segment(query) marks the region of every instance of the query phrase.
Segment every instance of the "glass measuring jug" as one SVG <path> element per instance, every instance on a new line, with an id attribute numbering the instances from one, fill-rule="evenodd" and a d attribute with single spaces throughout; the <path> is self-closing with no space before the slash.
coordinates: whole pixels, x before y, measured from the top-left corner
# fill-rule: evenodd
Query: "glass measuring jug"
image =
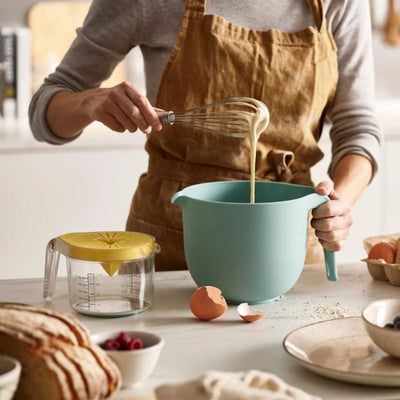
<path id="1" fill-rule="evenodd" d="M 48 301 L 52 300 L 54 294 L 60 253 L 66 257 L 69 299 L 71 307 L 76 311 L 85 315 L 97 317 L 115 317 L 138 314 L 143 312 L 151 306 L 153 293 L 154 267 L 154 256 L 161 249 L 153 237 L 144 233 L 110 231 L 108 232 L 89 232 L 64 234 L 53 239 L 47 244 L 44 286 L 44 298 Z"/>

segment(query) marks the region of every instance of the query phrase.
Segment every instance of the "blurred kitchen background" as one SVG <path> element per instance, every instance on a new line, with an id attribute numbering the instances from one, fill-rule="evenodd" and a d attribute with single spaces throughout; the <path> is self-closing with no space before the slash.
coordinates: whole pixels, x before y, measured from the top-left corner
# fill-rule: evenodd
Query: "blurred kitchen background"
<path id="1" fill-rule="evenodd" d="M 147 168 L 147 156 L 143 148 L 145 136 L 140 133 L 112 133 L 99 124 L 92 124 L 76 142 L 62 146 L 53 146 L 35 141 L 31 136 L 26 116 L 26 108 L 32 93 L 47 75 L 52 72 L 75 35 L 75 28 L 81 24 L 90 2 L 74 1 L 51 1 L 38 3 L 31 0 L 2 0 L 0 4 L 0 26 L 3 36 L 12 31 L 19 40 L 14 52 L 20 61 L 15 73 L 17 88 L 7 90 L 0 83 L 0 93 L 11 95 L 3 104 L 0 124 L 0 279 L 42 277 L 44 271 L 45 249 L 49 239 L 68 232 L 108 230 L 123 230 L 131 199 L 139 177 Z M 336 255 L 339 263 L 356 262 L 366 256 L 362 242 L 365 237 L 381 234 L 400 232 L 400 156 L 400 0 L 370 0 L 375 64 L 376 98 L 376 111 L 385 139 L 381 155 L 381 168 L 375 180 L 367 189 L 353 210 L 354 224 L 345 248 Z M 104 86 L 115 84 L 124 79 L 131 80 L 144 91 L 144 81 L 140 51 L 135 48 Z M 313 177 L 316 182 L 326 178 L 330 149 L 328 134 L 325 130 L 320 143 L 327 157 L 313 170 Z M 65 275 L 65 268 L 61 262 L 59 275 Z M 0 78 L 7 72 L 0 68 Z M 19 95 L 13 104 L 13 94 Z"/>

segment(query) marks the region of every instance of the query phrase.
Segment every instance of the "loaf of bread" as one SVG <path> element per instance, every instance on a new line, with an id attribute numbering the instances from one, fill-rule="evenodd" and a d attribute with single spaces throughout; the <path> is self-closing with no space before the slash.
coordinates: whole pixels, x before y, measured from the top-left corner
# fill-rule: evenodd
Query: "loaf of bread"
<path id="1" fill-rule="evenodd" d="M 16 358 L 22 363 L 22 370 L 19 384 L 15 395 L 14 400 L 94 400 L 107 399 L 120 388 L 121 380 L 118 368 L 100 347 L 91 342 L 88 330 L 75 318 L 43 308 L 12 304 L 2 304 L 0 308 L 0 352 Z"/>

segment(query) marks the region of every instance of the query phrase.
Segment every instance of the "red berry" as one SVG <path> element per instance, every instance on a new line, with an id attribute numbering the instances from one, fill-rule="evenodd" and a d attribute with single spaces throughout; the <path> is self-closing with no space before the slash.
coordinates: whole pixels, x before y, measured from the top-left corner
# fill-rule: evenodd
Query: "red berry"
<path id="1" fill-rule="evenodd" d="M 116 339 L 120 344 L 121 351 L 122 350 L 127 350 L 130 342 L 131 341 L 131 337 L 125 332 L 120 332 Z"/>
<path id="2" fill-rule="evenodd" d="M 143 347 L 143 343 L 142 343 L 141 339 L 137 338 L 132 338 L 128 345 L 128 350 L 134 350 L 141 349 Z"/>
<path id="3" fill-rule="evenodd" d="M 143 344 L 140 338 L 134 338 L 130 337 L 128 333 L 121 331 L 115 339 L 109 339 L 104 342 L 101 347 L 107 350 L 135 350 L 143 348 Z"/>
<path id="4" fill-rule="evenodd" d="M 143 344 L 141 339 L 140 338 L 137 338 L 133 339 L 134 344 L 134 348 L 136 349 L 140 349 L 143 348 Z"/>
<path id="5" fill-rule="evenodd" d="M 121 331 L 118 335 L 116 339 L 117 340 L 121 342 L 129 342 L 131 340 L 130 336 L 126 333 L 127 332 Z"/>
<path id="6" fill-rule="evenodd" d="M 119 341 L 112 339 L 107 339 L 105 343 L 105 348 L 108 350 L 120 350 L 121 346 Z"/>

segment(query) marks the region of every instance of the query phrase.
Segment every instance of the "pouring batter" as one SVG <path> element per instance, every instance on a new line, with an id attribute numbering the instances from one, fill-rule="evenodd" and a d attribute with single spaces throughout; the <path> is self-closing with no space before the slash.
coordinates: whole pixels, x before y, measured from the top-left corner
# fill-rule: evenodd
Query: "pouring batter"
<path id="1" fill-rule="evenodd" d="M 255 179 L 256 149 L 258 140 L 260 136 L 266 129 L 269 123 L 269 111 L 266 105 L 262 102 L 253 98 L 243 97 L 236 97 L 218 101 L 214 103 L 203 105 L 196 108 L 178 112 L 171 111 L 167 112 L 163 111 L 159 113 L 160 119 L 163 123 L 172 124 L 180 124 L 186 126 L 190 126 L 216 134 L 222 134 L 229 137 L 248 138 L 250 142 L 250 202 L 255 203 Z"/>
<path id="2" fill-rule="evenodd" d="M 94 120 L 100 121 L 113 130 L 121 132 L 139 129 L 148 134 L 146 149 L 149 155 L 148 171 L 142 176 L 134 196 L 126 228 L 155 235 L 162 248 L 157 260 L 157 269 L 185 268 L 181 227 L 181 215 L 178 207 L 170 204 L 172 194 L 191 184 L 218 180 L 249 179 L 249 141 L 215 135 L 174 125 L 160 132 L 161 124 L 152 104 L 161 109 L 185 109 L 225 98 L 244 96 L 263 100 L 270 109 L 271 119 L 267 135 L 262 135 L 257 145 L 256 178 L 261 179 L 313 185 L 309 169 L 324 156 L 318 146 L 325 116 L 331 120 L 332 160 L 328 171 L 334 183 L 322 182 L 315 188 L 319 193 L 329 195 L 332 201 L 314 211 L 312 225 L 325 249 L 337 251 L 342 247 L 351 226 L 351 207 L 376 173 L 381 136 L 373 112 L 373 72 L 371 52 L 371 36 L 368 2 L 360 0 L 266 0 L 208 0 L 187 0 L 184 7 L 183 0 L 141 0 L 133 3 L 127 0 L 114 0 L 111 8 L 107 0 L 94 0 L 89 13 L 77 37 L 56 72 L 49 77 L 33 98 L 30 110 L 31 127 L 36 138 L 58 145 L 76 139 L 83 129 Z M 140 45 L 144 57 L 148 98 L 144 97 L 132 82 L 124 82 L 112 88 L 96 88 L 135 45 Z"/>

